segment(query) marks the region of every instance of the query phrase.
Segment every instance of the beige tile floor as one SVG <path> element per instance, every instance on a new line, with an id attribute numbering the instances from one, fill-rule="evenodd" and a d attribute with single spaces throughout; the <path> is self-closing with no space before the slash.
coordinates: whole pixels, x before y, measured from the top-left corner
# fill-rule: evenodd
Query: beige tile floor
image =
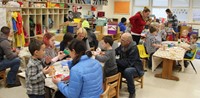
<path id="1" fill-rule="evenodd" d="M 144 80 L 144 87 L 142 90 L 139 86 L 137 87 L 136 88 L 136 97 L 139 98 L 200 98 L 200 82 L 199 84 L 200 78 L 200 60 L 194 60 L 193 63 L 199 73 L 197 74 L 195 74 L 195 73 L 190 65 L 188 67 L 184 72 L 179 72 L 175 70 L 173 72 L 174 75 L 178 76 L 180 80 L 178 81 L 167 80 L 153 77 L 155 74 L 161 72 L 161 68 L 158 69 L 154 72 L 149 71 L 149 70 L 145 73 Z M 0 98 L 27 98 L 26 91 L 22 86 L 13 88 L 5 88 L 0 85 Z M 128 98 L 128 95 L 126 83 L 125 85 L 124 83 L 120 92 L 120 98 Z"/>

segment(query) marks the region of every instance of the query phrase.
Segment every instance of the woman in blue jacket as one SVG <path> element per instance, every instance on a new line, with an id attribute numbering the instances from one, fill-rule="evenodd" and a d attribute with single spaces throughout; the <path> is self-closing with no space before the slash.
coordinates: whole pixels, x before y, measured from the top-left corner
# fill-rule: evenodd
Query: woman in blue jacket
<path id="1" fill-rule="evenodd" d="M 74 39 L 69 45 L 70 55 L 73 60 L 70 63 L 69 61 L 70 75 L 69 84 L 64 84 L 61 80 L 61 79 L 53 77 L 52 80 L 58 87 L 61 93 L 65 95 L 65 97 L 70 98 L 99 98 L 103 91 L 102 87 L 103 81 L 102 77 L 103 79 L 102 67 L 100 63 L 96 60 L 89 57 L 93 56 L 91 54 L 91 52 L 86 52 L 86 46 L 84 42 L 76 39 Z"/>

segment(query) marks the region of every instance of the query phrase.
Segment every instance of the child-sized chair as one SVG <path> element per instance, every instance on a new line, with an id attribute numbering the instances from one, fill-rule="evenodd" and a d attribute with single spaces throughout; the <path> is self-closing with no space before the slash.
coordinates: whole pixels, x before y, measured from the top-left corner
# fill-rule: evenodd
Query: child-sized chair
<path id="1" fill-rule="evenodd" d="M 140 44 L 142 45 L 137 45 L 137 46 L 139 53 L 140 57 L 142 60 L 143 64 L 143 68 L 147 69 L 146 68 L 146 62 L 149 57 L 150 56 L 146 53 L 144 45 Z"/>
<path id="2" fill-rule="evenodd" d="M 185 58 L 184 57 L 184 61 L 189 61 L 191 65 L 193 68 L 193 69 L 197 75 L 197 72 L 192 62 L 195 58 L 197 51 L 197 49 L 196 49 L 192 58 L 191 59 Z"/>

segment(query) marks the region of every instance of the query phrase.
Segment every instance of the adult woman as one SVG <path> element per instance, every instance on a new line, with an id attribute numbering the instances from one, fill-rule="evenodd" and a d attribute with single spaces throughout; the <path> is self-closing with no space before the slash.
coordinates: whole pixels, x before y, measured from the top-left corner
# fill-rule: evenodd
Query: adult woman
<path id="1" fill-rule="evenodd" d="M 91 52 L 86 52 L 86 47 L 84 42 L 76 39 L 74 39 L 69 45 L 70 55 L 73 60 L 68 63 L 70 70 L 70 75 L 69 84 L 67 85 L 60 81 L 61 79 L 53 77 L 52 80 L 58 87 L 58 88 L 61 92 L 63 94 L 68 98 L 99 98 L 100 95 L 103 91 L 102 87 L 103 81 L 103 76 L 102 67 L 100 63 L 96 60 L 90 58 L 91 56 Z"/>
<path id="2" fill-rule="evenodd" d="M 77 39 L 81 41 L 81 40 L 85 42 L 86 46 L 86 49 L 89 50 L 90 50 L 90 47 L 89 42 L 87 36 L 87 31 L 83 28 L 82 27 L 78 29 L 76 34 L 75 37 Z"/>
<path id="3" fill-rule="evenodd" d="M 146 7 L 144 7 L 143 11 L 140 11 L 138 12 L 133 16 L 129 18 L 130 24 L 132 25 L 131 29 L 131 33 L 134 41 L 136 41 L 137 45 L 139 43 L 140 39 L 140 34 L 142 33 L 142 29 L 143 30 L 145 25 L 149 25 L 151 23 L 148 21 L 147 20 L 150 13 L 150 9 L 149 9 Z"/>
<path id="4" fill-rule="evenodd" d="M 172 23 L 172 27 L 176 33 L 177 31 L 178 33 L 178 20 L 176 15 L 172 13 L 170 9 L 166 9 L 167 19 L 167 21 Z"/>

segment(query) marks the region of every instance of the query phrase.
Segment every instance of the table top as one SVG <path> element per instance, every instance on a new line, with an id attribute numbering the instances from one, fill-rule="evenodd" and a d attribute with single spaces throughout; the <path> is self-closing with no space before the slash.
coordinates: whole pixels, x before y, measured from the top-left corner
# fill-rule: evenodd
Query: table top
<path id="1" fill-rule="evenodd" d="M 164 48 L 160 48 L 152 55 L 157 57 L 164 58 L 174 60 L 183 60 L 186 50 L 178 46 L 189 46 L 187 43 L 181 43 L 178 45 L 178 42 L 172 41 L 166 41 L 161 44 L 167 44 L 165 45 L 170 44 L 172 43 L 176 45 L 172 47 L 165 46 L 165 50 Z"/>

